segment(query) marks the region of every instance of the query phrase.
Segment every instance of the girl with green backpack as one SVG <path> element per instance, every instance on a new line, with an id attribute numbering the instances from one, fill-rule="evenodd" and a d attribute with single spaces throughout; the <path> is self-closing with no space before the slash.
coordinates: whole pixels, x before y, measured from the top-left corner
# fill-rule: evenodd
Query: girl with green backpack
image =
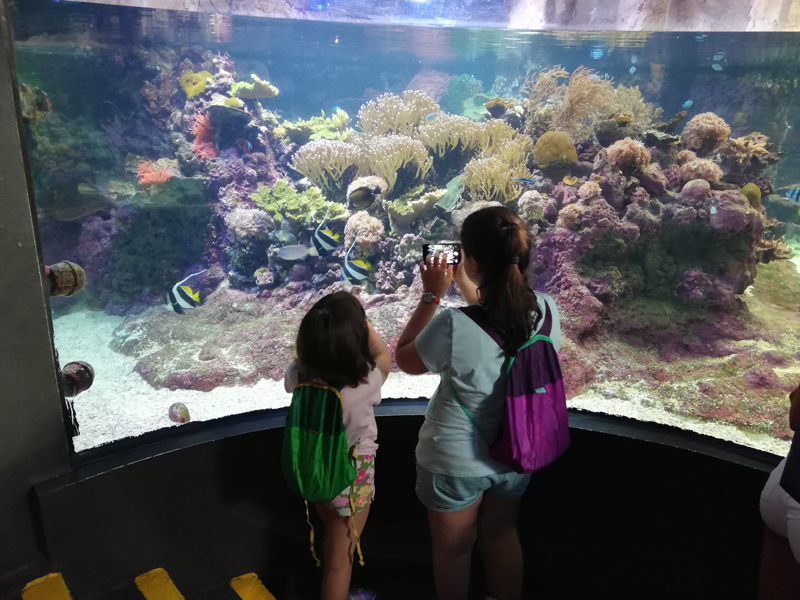
<path id="1" fill-rule="evenodd" d="M 377 449 L 377 427 L 373 408 L 381 402 L 381 387 L 388 376 L 392 362 L 388 348 L 367 320 L 363 306 L 352 294 L 342 291 L 324 297 L 315 304 L 302 320 L 297 337 L 297 360 L 287 367 L 284 383 L 286 391 L 293 394 L 285 428 L 282 455 L 283 471 L 289 487 L 314 507 L 325 527 L 321 600 L 366 600 L 375 596 L 363 590 L 349 592 L 353 555 L 366 522 L 374 495 L 375 456 Z"/>

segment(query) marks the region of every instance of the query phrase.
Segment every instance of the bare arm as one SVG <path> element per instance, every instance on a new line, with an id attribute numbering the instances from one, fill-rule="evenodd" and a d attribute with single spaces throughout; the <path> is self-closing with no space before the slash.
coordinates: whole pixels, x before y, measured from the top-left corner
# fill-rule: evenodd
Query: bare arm
<path id="1" fill-rule="evenodd" d="M 367 322 L 369 333 L 369 349 L 376 362 L 376 366 L 381 373 L 382 377 L 382 382 L 385 382 L 390 372 L 392 361 L 390 351 L 378 333 L 374 329 L 370 322 Z"/>
<path id="2" fill-rule="evenodd" d="M 398 341 L 395 357 L 398 367 L 405 372 L 411 374 L 422 374 L 428 371 L 417 351 L 415 341 L 419 334 L 432 319 L 438 306 L 437 304 L 420 302 L 411 317 Z M 442 297 L 447 290 L 452 279 L 452 270 L 447 264 L 445 260 L 439 260 L 440 257 L 438 253 L 432 257 L 428 256 L 420 266 L 420 273 L 423 285 L 423 290 L 431 293 L 438 298 Z"/>
<path id="3" fill-rule="evenodd" d="M 800 385 L 791 393 L 790 397 L 791 403 L 789 419 L 790 427 L 793 431 L 797 429 L 798 425 L 800 425 Z"/>

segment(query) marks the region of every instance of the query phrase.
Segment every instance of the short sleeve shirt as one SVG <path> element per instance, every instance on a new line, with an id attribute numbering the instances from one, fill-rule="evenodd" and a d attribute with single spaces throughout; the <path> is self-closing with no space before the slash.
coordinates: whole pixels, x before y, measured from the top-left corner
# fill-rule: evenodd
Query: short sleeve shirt
<path id="1" fill-rule="evenodd" d="M 500 428 L 505 402 L 504 380 L 501 375 L 506 356 L 496 342 L 462 311 L 451 308 L 440 311 L 417 337 L 415 343 L 416 349 L 425 366 L 432 372 L 440 374 L 440 382 L 429 403 L 425 421 L 420 431 L 416 454 L 417 462 L 424 468 L 434 473 L 460 477 L 480 477 L 498 473 L 511 472 L 510 467 L 496 463 L 489 456 L 489 450 L 485 439 L 495 439 Z M 560 320 L 555 303 L 549 295 L 537 293 L 539 305 L 544 314 L 545 302 L 549 306 L 553 319 L 551 338 L 557 351 L 560 344 Z M 470 412 L 479 427 L 480 432 L 466 415 L 454 396 L 454 389 L 458 397 Z M 542 318 L 537 329 L 537 334 L 543 323 Z"/>

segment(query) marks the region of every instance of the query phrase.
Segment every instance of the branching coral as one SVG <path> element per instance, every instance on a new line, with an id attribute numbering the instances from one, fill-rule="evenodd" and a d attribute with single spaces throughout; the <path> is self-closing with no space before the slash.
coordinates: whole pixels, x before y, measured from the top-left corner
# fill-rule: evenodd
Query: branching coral
<path id="1" fill-rule="evenodd" d="M 730 134 L 730 128 L 725 121 L 713 113 L 707 112 L 695 116 L 687 123 L 681 135 L 681 143 L 684 149 L 696 151 L 709 151 L 714 149 L 720 142 L 724 142 Z"/>
<path id="2" fill-rule="evenodd" d="M 355 175 L 356 168 L 360 161 L 360 151 L 358 147 L 352 144 L 333 140 L 314 140 L 301 147 L 294 156 L 291 165 L 293 169 L 309 178 L 312 182 L 326 193 L 335 196 L 340 196 Z"/>
<path id="3" fill-rule="evenodd" d="M 323 139 L 347 141 L 351 138 L 353 131 L 348 128 L 349 118 L 346 112 L 338 108 L 328 119 L 324 112 L 319 116 L 312 117 L 308 120 L 301 119 L 293 123 L 285 120 L 282 126 L 282 135 L 287 136 L 293 143 L 304 144 L 310 140 Z"/>
<path id="4" fill-rule="evenodd" d="M 348 220 L 344 230 L 345 238 L 345 246 L 350 246 L 355 240 L 360 247 L 366 246 L 369 247 L 381 241 L 384 237 L 385 232 L 384 227 L 381 221 L 371 216 L 365 211 L 361 211 L 353 214 Z"/>
<path id="5" fill-rule="evenodd" d="M 607 156 L 610 164 L 620 168 L 625 168 L 633 170 L 643 170 L 649 165 L 651 157 L 649 152 L 643 144 L 630 138 L 626 138 L 616 142 L 606 149 Z"/>
<path id="6" fill-rule="evenodd" d="M 358 114 L 358 127 L 366 133 L 377 135 L 388 133 L 412 134 L 425 119 L 427 115 L 439 111 L 439 105 L 432 99 L 424 93 L 414 90 L 403 91 L 402 97 L 389 93 L 384 94 L 362 106 Z"/>
<path id="7" fill-rule="evenodd" d="M 303 192 L 298 192 L 289 186 L 286 181 L 279 179 L 272 188 L 264 185 L 251 195 L 253 202 L 275 219 L 279 221 L 285 218 L 295 224 L 305 226 L 318 223 L 328 211 L 328 221 L 334 221 L 345 214 L 345 207 L 341 204 L 326 201 L 319 189 L 313 187 Z"/>
<path id="8" fill-rule="evenodd" d="M 232 96 L 236 96 L 243 99 L 249 99 L 270 98 L 278 95 L 279 89 L 272 85 L 267 81 L 261 80 L 256 74 L 251 74 L 252 82 L 236 82 L 232 84 L 230 92 Z"/>
<path id="9" fill-rule="evenodd" d="M 237 207 L 227 214 L 224 219 L 228 232 L 233 236 L 240 239 L 253 238 L 266 238 L 271 230 L 274 228 L 274 221 L 265 211 L 258 209 L 250 209 Z"/>
<path id="10" fill-rule="evenodd" d="M 718 182 L 721 178 L 723 173 L 719 166 L 707 159 L 697 159 L 695 160 L 686 162 L 679 168 L 679 177 L 684 183 L 692 180 L 699 179 L 714 183 Z"/>
<path id="11" fill-rule="evenodd" d="M 360 140 L 364 151 L 363 171 L 368 171 L 385 179 L 389 185 L 389 191 L 393 190 L 398 180 L 398 175 L 401 170 L 408 180 L 404 183 L 406 190 L 421 184 L 432 164 L 432 160 L 422 142 L 404 135 L 387 135 L 385 136 L 366 136 Z"/>
<path id="12" fill-rule="evenodd" d="M 469 119 L 462 116 L 443 114 L 434 120 L 422 123 L 416 136 L 431 152 L 440 157 L 444 157 L 446 153 L 456 150 L 473 150 L 482 144 L 485 128 Z"/>
<path id="13" fill-rule="evenodd" d="M 144 186 L 150 186 L 156 184 L 161 184 L 173 177 L 173 173 L 169 169 L 161 167 L 151 161 L 144 161 L 138 165 L 138 183 Z"/>
<path id="14" fill-rule="evenodd" d="M 631 118 L 629 122 L 635 125 L 648 126 L 661 117 L 663 113 L 662 108 L 654 108 L 652 104 L 644 101 L 638 86 L 628 87 L 620 85 L 614 90 L 615 100 L 615 110 L 619 113 L 630 113 Z"/>
<path id="15" fill-rule="evenodd" d="M 196 72 L 198 73 L 191 72 L 185 73 L 179 80 L 181 87 L 186 94 L 187 98 L 191 98 L 204 92 L 207 86 L 208 80 L 213 79 L 213 75 L 207 71 Z"/>
<path id="16" fill-rule="evenodd" d="M 469 190 L 473 201 L 493 201 L 505 203 L 517 197 L 521 191 L 521 187 L 512 180 L 514 178 L 531 176 L 526 167 L 521 166 L 510 169 L 504 161 L 494 156 L 490 156 L 471 160 L 465 167 L 462 181 Z"/>
<path id="17" fill-rule="evenodd" d="M 783 260 L 791 258 L 792 254 L 792 250 L 786 245 L 783 238 L 773 238 L 771 239 L 764 239 L 758 240 L 756 248 L 759 258 L 759 262 L 764 263 L 768 263 L 777 260 Z"/>
<path id="18" fill-rule="evenodd" d="M 750 164 L 755 161 L 765 160 L 770 154 L 768 147 L 768 137 L 758 132 L 754 132 L 745 136 L 738 138 L 730 138 L 729 144 L 740 164 Z"/>

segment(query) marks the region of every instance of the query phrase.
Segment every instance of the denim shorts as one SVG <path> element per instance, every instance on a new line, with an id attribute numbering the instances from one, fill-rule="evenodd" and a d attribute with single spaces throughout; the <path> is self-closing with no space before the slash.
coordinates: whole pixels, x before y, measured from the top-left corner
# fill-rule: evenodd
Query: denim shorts
<path id="1" fill-rule="evenodd" d="M 455 512 L 469 507 L 487 491 L 499 497 L 507 499 L 515 499 L 523 496 L 531 479 L 531 473 L 519 474 L 515 472 L 494 474 L 481 477 L 458 477 L 433 473 L 417 464 L 417 470 L 416 493 L 419 499 L 428 509 L 438 512 Z"/>

